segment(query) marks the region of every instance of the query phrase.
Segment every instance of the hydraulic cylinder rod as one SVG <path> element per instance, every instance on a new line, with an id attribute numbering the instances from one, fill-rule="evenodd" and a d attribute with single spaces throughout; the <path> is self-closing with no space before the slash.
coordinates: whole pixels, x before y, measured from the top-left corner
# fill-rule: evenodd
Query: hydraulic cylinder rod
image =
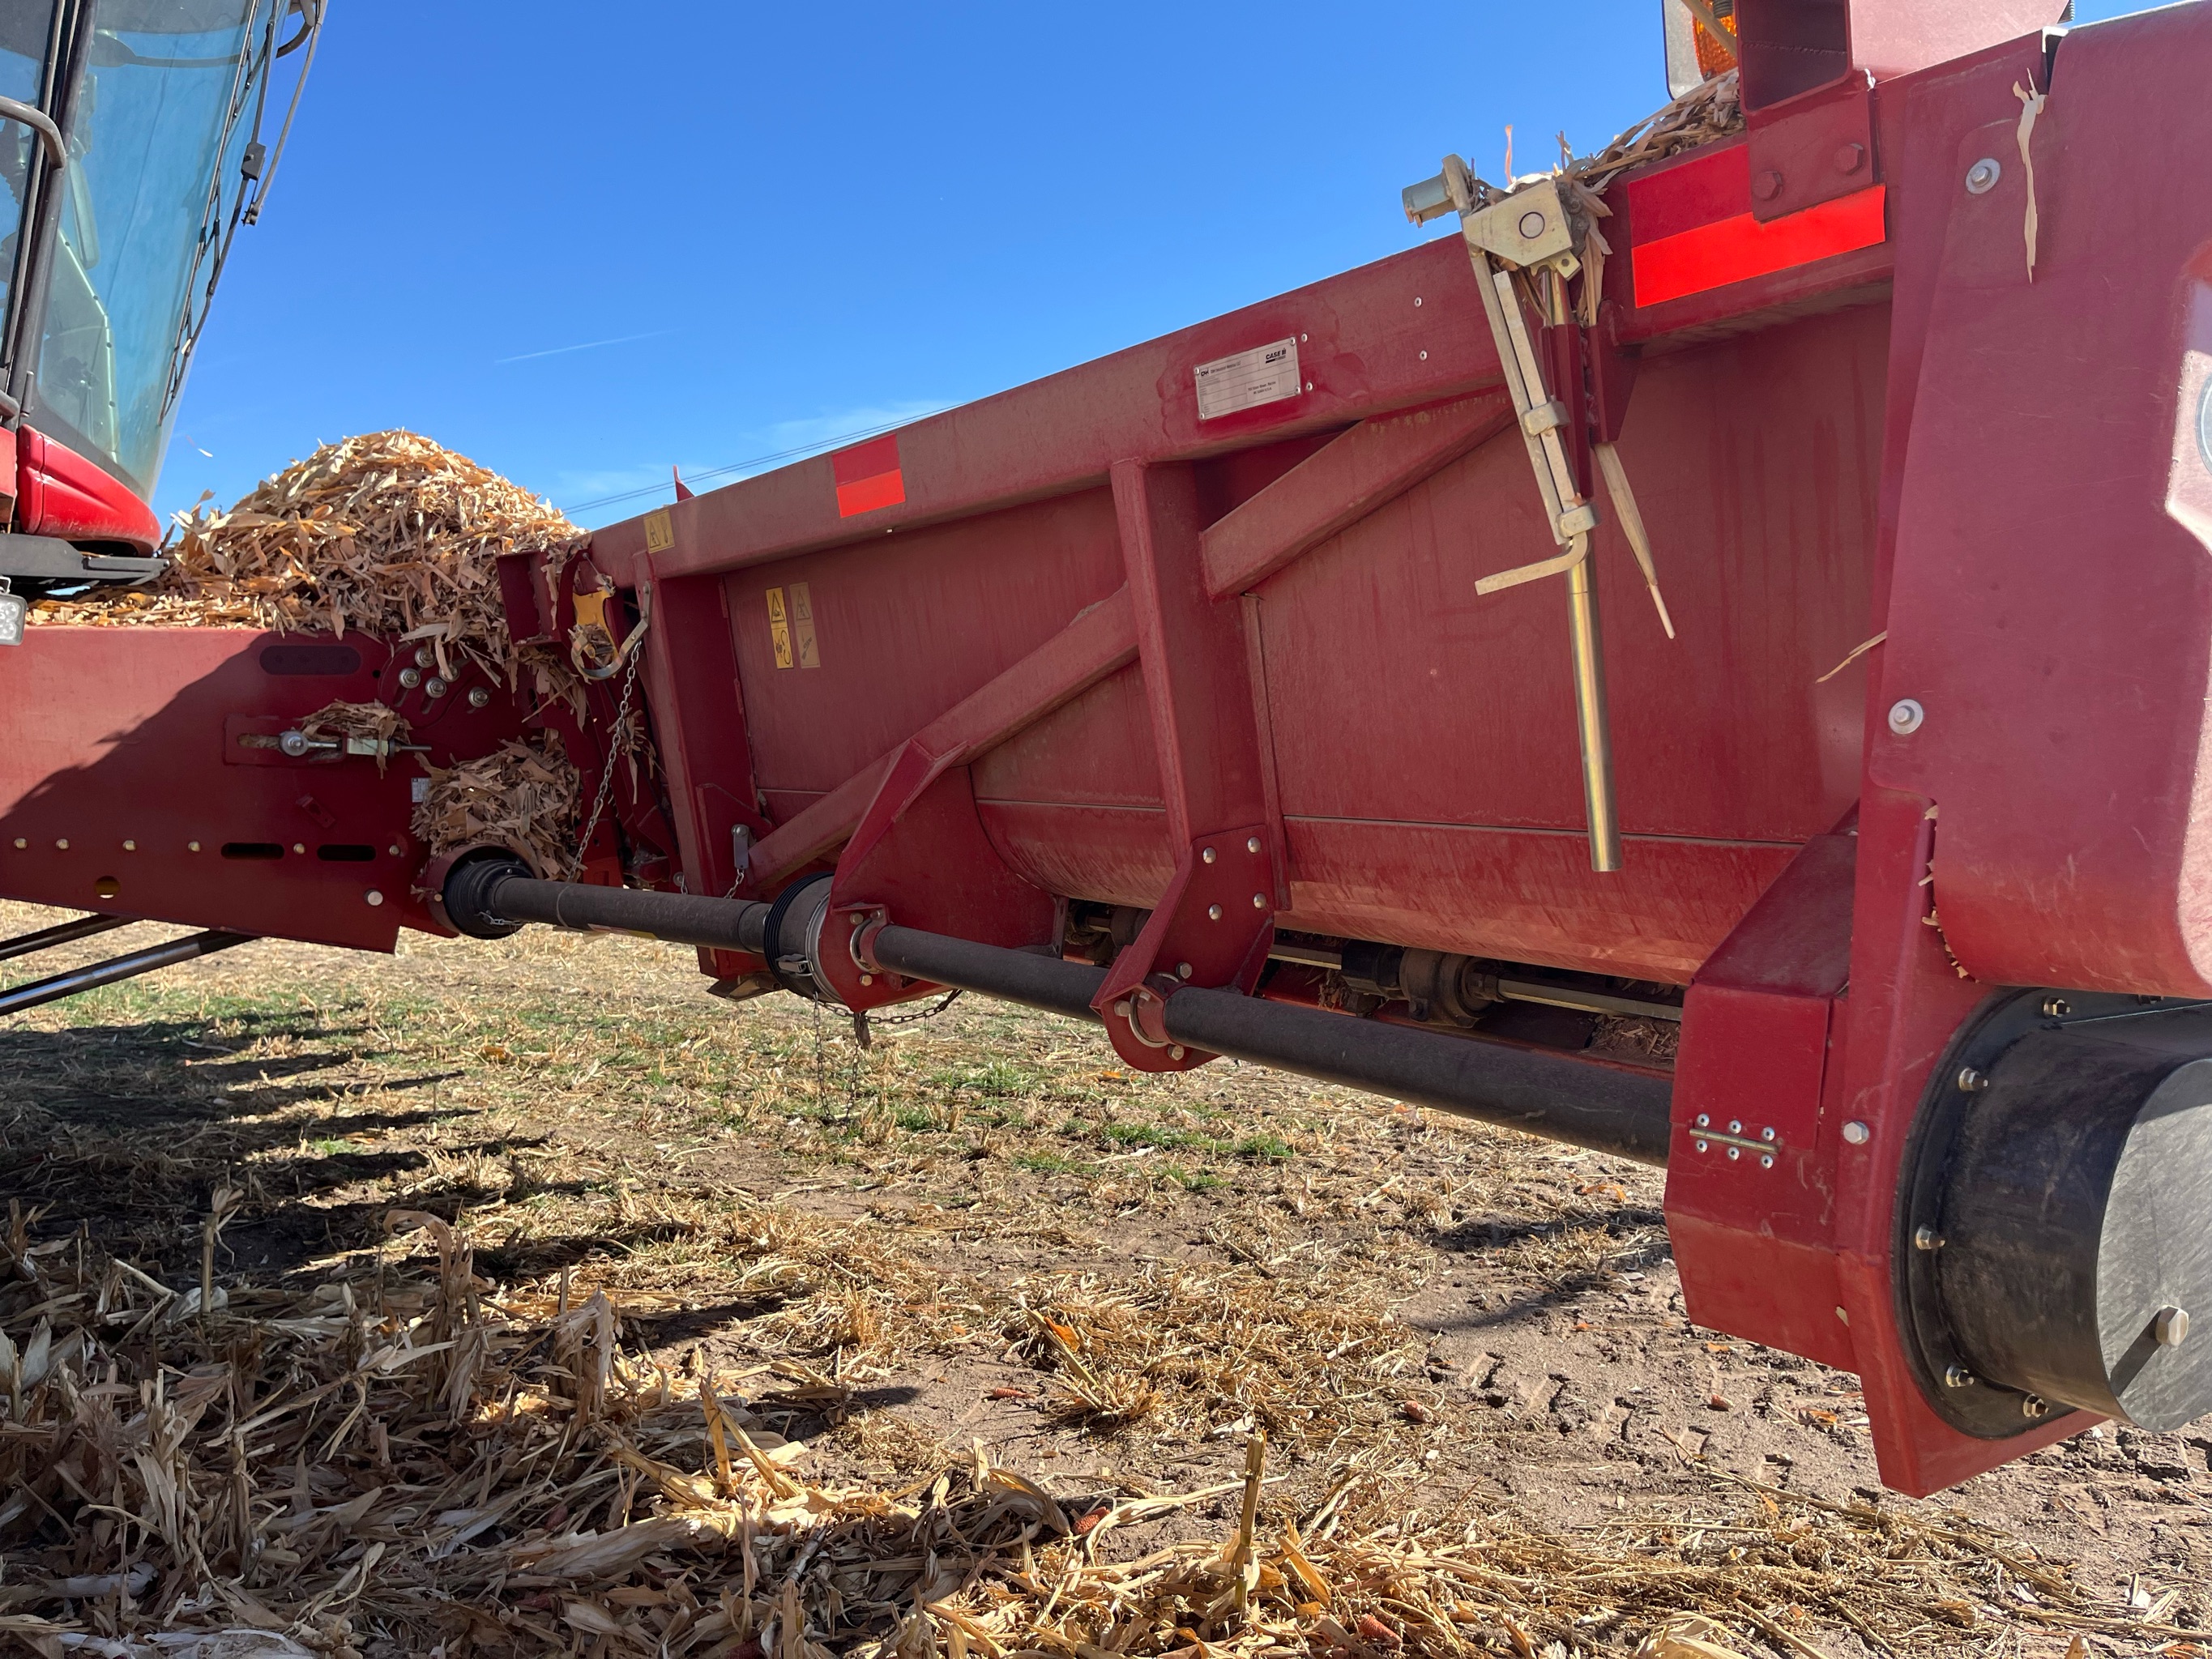
<path id="1" fill-rule="evenodd" d="M 210 930 L 0 992 L 0 1018 L 249 942 L 253 935 Z"/>
<path id="2" fill-rule="evenodd" d="M 1189 987 L 1167 997 L 1165 1026 L 1176 1042 L 1654 1164 L 1666 1163 L 1672 1085 L 1655 1075 L 1583 1061 L 1566 1055 L 1429 1031 L 1220 990 Z M 447 883 L 444 903 L 461 932 L 490 936 L 519 921 L 627 932 L 681 944 L 760 951 L 772 904 L 540 881 L 503 862 L 459 866 Z M 869 951 L 880 967 L 913 978 L 1087 1019 L 1107 970 L 1090 964 L 891 925 L 873 935 Z"/>
<path id="3" fill-rule="evenodd" d="M 0 960 L 8 960 L 36 953 L 129 925 L 131 919 L 94 914 L 0 943 Z"/>

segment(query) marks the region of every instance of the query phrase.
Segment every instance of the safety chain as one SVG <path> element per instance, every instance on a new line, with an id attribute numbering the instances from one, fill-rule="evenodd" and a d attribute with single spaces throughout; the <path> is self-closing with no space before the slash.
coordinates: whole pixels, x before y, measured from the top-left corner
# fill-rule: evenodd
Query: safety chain
<path id="1" fill-rule="evenodd" d="M 865 1050 L 872 1047 L 873 1028 L 895 1027 L 927 1022 L 945 1012 L 963 994 L 961 988 L 954 988 L 933 1006 L 915 1013 L 878 1018 L 866 1011 L 855 1011 L 853 1016 L 854 1037 L 859 1048 Z"/>
<path id="2" fill-rule="evenodd" d="M 606 761 L 602 772 L 597 796 L 578 844 L 571 876 L 580 874 L 586 853 L 611 799 L 617 762 L 621 757 L 616 747 L 630 708 L 643 653 L 632 651 L 615 718 L 611 726 Z"/>

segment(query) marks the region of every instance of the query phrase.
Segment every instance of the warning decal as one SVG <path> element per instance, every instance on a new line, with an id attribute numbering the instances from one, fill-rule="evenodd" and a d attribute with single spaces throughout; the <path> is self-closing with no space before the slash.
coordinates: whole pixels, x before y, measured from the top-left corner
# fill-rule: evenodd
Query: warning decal
<path id="1" fill-rule="evenodd" d="M 1200 419 L 1207 420 L 1296 396 L 1302 389 L 1296 336 L 1198 366 L 1194 372 Z"/>

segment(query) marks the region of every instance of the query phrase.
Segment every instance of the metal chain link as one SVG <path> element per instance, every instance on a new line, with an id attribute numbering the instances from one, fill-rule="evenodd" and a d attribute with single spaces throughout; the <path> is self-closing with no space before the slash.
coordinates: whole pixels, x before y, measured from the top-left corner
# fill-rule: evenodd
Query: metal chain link
<path id="1" fill-rule="evenodd" d="M 621 757 L 616 747 L 629 709 L 644 653 L 632 651 L 616 714 L 611 727 L 606 763 L 603 769 L 596 799 L 577 846 L 570 878 L 582 872 L 586 853 L 611 798 L 617 765 Z"/>

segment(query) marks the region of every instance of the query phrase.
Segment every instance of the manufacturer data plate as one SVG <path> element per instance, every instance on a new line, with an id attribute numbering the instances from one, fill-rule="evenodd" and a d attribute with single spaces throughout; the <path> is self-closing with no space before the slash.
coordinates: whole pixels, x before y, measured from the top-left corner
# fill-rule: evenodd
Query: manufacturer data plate
<path id="1" fill-rule="evenodd" d="M 1297 396 L 1302 389 L 1296 336 L 1198 366 L 1194 372 L 1200 419 L 1207 420 Z"/>
<path id="2" fill-rule="evenodd" d="M 0 592 L 0 646 L 16 646 L 22 642 L 27 609 L 27 600 L 22 596 Z"/>

